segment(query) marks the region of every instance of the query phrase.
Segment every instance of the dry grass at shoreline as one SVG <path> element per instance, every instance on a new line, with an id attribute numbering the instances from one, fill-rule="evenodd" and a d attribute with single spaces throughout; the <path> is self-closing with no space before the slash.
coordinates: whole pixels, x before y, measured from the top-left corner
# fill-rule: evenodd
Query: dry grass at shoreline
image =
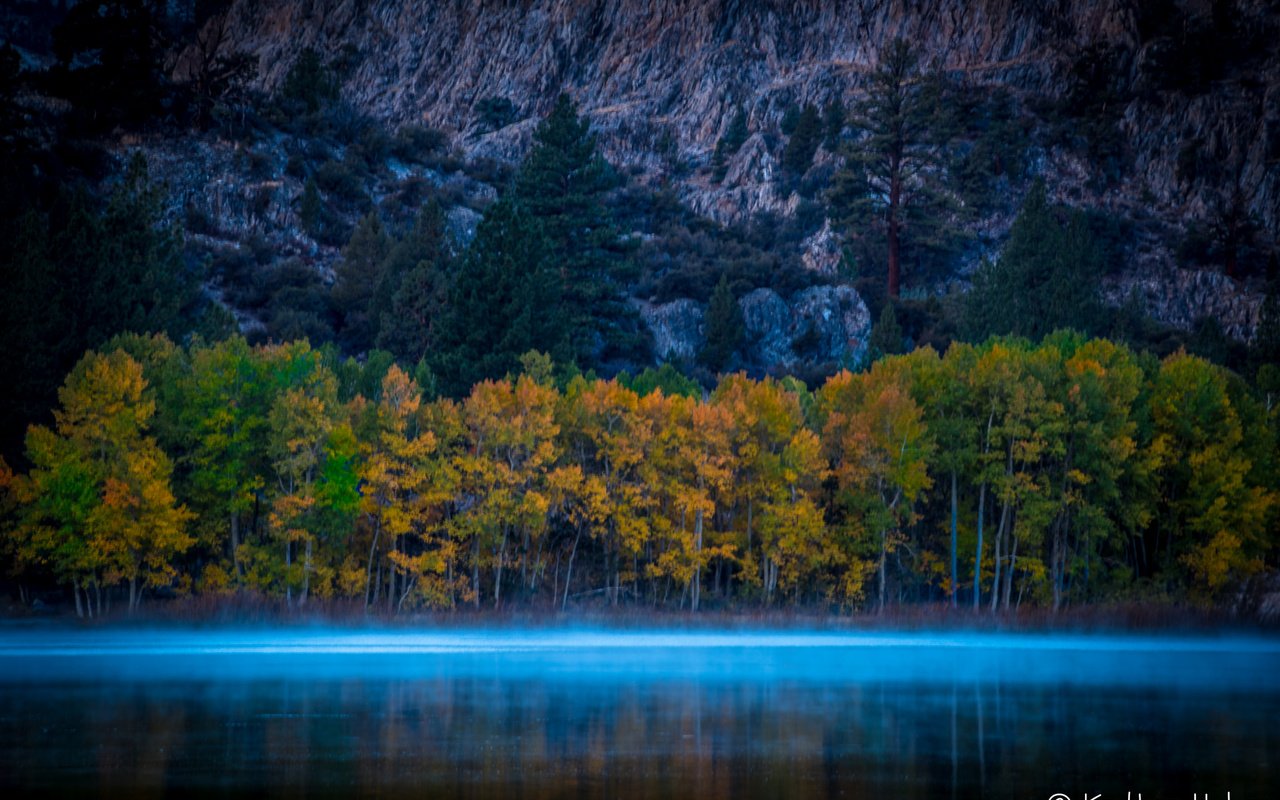
<path id="1" fill-rule="evenodd" d="M 28 624 L 47 623 L 88 627 L 111 626 L 288 627 L 329 625 L 339 627 L 372 627 L 399 630 L 431 628 L 545 628 L 590 627 L 615 629 L 678 628 L 717 630 L 782 629 L 838 631 L 1072 632 L 1081 633 L 1132 632 L 1203 633 L 1280 630 L 1280 626 L 1234 615 L 1225 609 L 1153 602 L 1131 602 L 1069 607 L 1056 613 L 1044 608 L 1026 608 L 1000 613 L 941 604 L 915 604 L 888 608 L 883 614 L 872 611 L 844 612 L 820 606 L 795 609 L 723 608 L 695 612 L 630 606 L 578 608 L 563 613 L 557 609 L 522 607 L 500 609 L 467 607 L 443 611 L 396 615 L 365 608 L 360 602 L 312 600 L 304 607 L 288 607 L 283 599 L 243 593 L 150 601 L 131 617 L 123 605 L 96 619 L 77 619 L 72 608 L 57 605 L 38 612 L 13 604 L 0 613 L 3 618 Z"/>

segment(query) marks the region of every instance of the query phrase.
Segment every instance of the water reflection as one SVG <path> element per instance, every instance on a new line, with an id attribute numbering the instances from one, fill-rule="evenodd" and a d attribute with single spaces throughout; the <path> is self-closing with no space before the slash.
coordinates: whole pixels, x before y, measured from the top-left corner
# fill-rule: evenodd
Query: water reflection
<path id="1" fill-rule="evenodd" d="M 1180 697 L 1165 692 L 955 685 L 656 682 L 565 682 L 479 678 L 367 681 L 354 678 L 340 681 L 28 685 L 2 694 L 0 736 L 5 783 L 24 790 L 98 787 L 140 797 L 186 790 L 231 790 L 260 786 L 277 795 L 303 796 L 417 789 L 425 796 L 490 797 L 875 797 L 920 798 L 987 796 L 1046 797 L 1054 791 L 1141 792 L 1150 797 L 1182 796 L 1193 788 L 1245 798 L 1278 796 L 1272 760 L 1280 750 L 1276 695 L 1203 694 Z"/>

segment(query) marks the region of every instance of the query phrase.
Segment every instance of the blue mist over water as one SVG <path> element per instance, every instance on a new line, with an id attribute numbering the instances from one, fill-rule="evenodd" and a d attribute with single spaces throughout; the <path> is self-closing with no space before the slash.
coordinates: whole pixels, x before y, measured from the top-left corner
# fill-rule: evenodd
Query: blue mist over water
<path id="1" fill-rule="evenodd" d="M 239 681 L 273 678 L 409 678 L 450 674 L 553 680 L 710 680 L 736 682 L 781 680 L 832 683 L 874 682 L 1052 684 L 1221 689 L 1280 689 L 1280 639 L 1253 636 L 1197 637 L 1106 635 L 931 633 L 892 634 L 767 631 L 715 632 L 671 630 L 355 630 L 310 628 L 259 630 L 133 630 L 9 631 L 0 636 L 0 680 L 17 681 L 87 678 L 107 680 L 193 679 Z"/>
<path id="2" fill-rule="evenodd" d="M 0 788 L 25 794 L 263 794 L 281 796 L 579 797 L 1047 797 L 1052 794 L 1189 798 L 1193 792 L 1238 800 L 1280 797 L 1280 640 L 1259 636 L 1196 636 L 571 629 L 48 629 L 0 627 Z"/>

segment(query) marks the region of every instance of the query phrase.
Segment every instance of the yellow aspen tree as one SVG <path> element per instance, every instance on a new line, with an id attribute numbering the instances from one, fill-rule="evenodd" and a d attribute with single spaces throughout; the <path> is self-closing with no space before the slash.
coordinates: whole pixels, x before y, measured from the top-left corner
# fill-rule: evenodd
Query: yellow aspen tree
<path id="1" fill-rule="evenodd" d="M 731 559 L 734 555 L 734 545 L 723 542 L 708 546 L 709 530 L 714 523 L 718 502 L 727 498 L 731 477 L 730 463 L 732 456 L 729 439 L 732 419 L 723 407 L 688 398 L 671 398 L 671 418 L 676 433 L 674 502 L 672 510 L 679 515 L 677 546 L 672 552 L 688 572 L 687 592 L 693 612 L 701 606 L 702 574 L 710 560 L 717 557 Z"/>
<path id="2" fill-rule="evenodd" d="M 545 487 L 547 474 L 557 458 L 556 389 L 541 385 L 526 375 L 515 381 L 486 381 L 475 386 L 464 404 L 464 418 L 470 435 L 469 452 L 458 461 L 466 490 L 472 495 L 466 523 L 473 538 L 473 588 L 478 590 L 481 555 L 483 551 L 492 565 L 494 607 L 500 606 L 504 569 L 512 558 L 520 570 L 522 590 L 533 590 L 545 565 L 540 554 L 549 505 Z"/>
<path id="3" fill-rule="evenodd" d="M 912 507 L 922 492 L 931 486 L 926 459 L 933 450 L 920 408 L 913 400 L 901 376 L 878 362 L 869 372 L 856 375 L 844 372 L 832 377 L 819 393 L 825 419 L 824 436 L 843 503 L 861 520 L 861 529 L 873 534 L 874 569 L 877 575 L 877 606 L 882 611 L 886 603 L 887 557 L 897 546 L 901 527 L 912 519 Z M 845 578 L 845 595 L 861 588 L 859 578 L 852 574 Z M 859 572 L 859 558 L 850 556 L 848 568 L 851 573 Z"/>

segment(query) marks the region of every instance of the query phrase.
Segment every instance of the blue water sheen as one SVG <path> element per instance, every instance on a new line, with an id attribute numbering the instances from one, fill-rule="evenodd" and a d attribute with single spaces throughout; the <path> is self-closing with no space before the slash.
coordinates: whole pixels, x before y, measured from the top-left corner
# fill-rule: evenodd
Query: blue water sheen
<path id="1" fill-rule="evenodd" d="M 0 786 L 3 796 L 78 793 L 112 796 L 262 793 L 270 796 L 575 797 L 973 797 L 1124 796 L 1272 798 L 1280 793 L 1280 640 L 1256 636 L 1185 637 L 1023 634 L 541 629 L 330 629 L 160 630 L 0 628 Z"/>
<path id="2" fill-rule="evenodd" d="M 0 637 L 0 681 L 92 678 L 101 680 L 184 679 L 235 680 L 299 677 L 345 677 L 412 678 L 425 675 L 492 675 L 553 680 L 668 679 L 742 681 L 788 680 L 833 683 L 880 681 L 919 683 L 979 682 L 1016 684 L 1037 683 L 1224 689 L 1275 688 L 1280 674 L 1280 639 L 1245 636 L 1191 637 L 1076 635 L 787 632 L 767 631 L 715 633 L 702 631 L 490 630 L 386 631 L 293 629 L 244 631 L 103 630 L 10 632 Z"/>

